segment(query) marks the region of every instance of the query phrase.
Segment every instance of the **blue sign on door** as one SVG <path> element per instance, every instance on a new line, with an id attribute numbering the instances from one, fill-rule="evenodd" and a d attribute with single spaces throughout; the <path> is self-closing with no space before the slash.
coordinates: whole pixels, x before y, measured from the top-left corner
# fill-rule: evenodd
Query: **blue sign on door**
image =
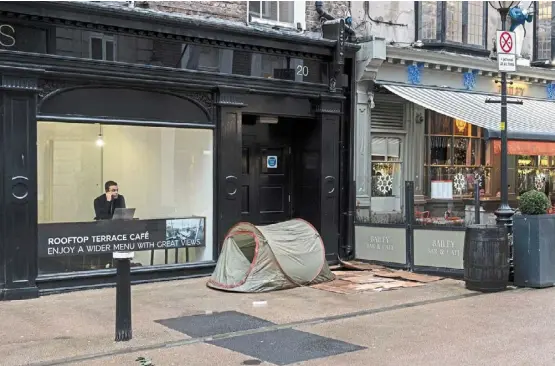
<path id="1" fill-rule="evenodd" d="M 277 156 L 267 156 L 267 168 L 277 168 L 277 162 L 278 164 Z"/>

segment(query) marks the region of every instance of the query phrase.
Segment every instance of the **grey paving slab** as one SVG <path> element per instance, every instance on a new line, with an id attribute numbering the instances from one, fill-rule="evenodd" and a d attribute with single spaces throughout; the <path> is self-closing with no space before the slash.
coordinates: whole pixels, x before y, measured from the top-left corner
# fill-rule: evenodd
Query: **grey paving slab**
<path id="1" fill-rule="evenodd" d="M 212 336 L 222 334 L 244 331 L 274 325 L 274 323 L 252 316 L 235 311 L 227 311 L 208 314 L 203 314 L 159 320 L 155 321 L 169 328 L 180 332 L 193 338 Z"/>
<path id="2" fill-rule="evenodd" d="M 288 365 L 304 361 L 323 358 L 362 350 L 366 348 L 357 345 L 305 332 L 291 329 L 278 330 L 212 341 L 208 343 L 250 356 L 256 359 L 272 363 L 276 365 Z"/>

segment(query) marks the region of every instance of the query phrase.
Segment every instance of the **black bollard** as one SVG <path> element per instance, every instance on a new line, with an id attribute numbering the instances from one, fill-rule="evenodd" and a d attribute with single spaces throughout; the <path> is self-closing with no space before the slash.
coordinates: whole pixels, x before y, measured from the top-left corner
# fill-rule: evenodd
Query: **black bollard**
<path id="1" fill-rule="evenodd" d="M 117 277 L 116 300 L 116 317 L 115 342 L 128 341 L 132 339 L 132 327 L 131 304 L 131 290 L 130 267 L 130 260 L 134 257 L 134 252 L 117 252 L 112 254 L 117 263 Z"/>
<path id="2" fill-rule="evenodd" d="M 475 224 L 480 224 L 480 185 L 478 181 L 474 185 L 474 200 L 475 220 Z"/>

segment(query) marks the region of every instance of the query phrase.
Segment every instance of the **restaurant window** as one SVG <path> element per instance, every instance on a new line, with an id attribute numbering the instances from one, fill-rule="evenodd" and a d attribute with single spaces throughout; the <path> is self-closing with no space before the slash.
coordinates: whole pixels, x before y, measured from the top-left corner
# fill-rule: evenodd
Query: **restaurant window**
<path id="1" fill-rule="evenodd" d="M 104 184 L 108 181 L 116 181 L 119 194 L 124 196 L 126 207 L 135 209 L 133 220 L 164 220 L 165 235 L 193 235 L 196 239 L 204 241 L 205 246 L 136 251 L 131 266 L 146 266 L 195 262 L 212 260 L 213 200 L 213 130 L 75 123 L 38 122 L 38 207 L 39 239 L 43 225 L 58 223 L 80 224 L 96 222 L 93 201 L 105 194 Z M 62 257 L 39 257 L 39 273 L 42 274 L 110 268 L 114 266 L 111 254 L 87 254 Z M 181 225 L 177 231 L 175 225 Z"/>
<path id="2" fill-rule="evenodd" d="M 439 43 L 464 45 L 473 48 L 485 49 L 487 45 L 486 43 L 487 21 L 487 2 L 475 1 L 420 1 L 417 6 L 418 16 L 417 38 L 426 44 L 435 45 Z"/>
<path id="3" fill-rule="evenodd" d="M 377 136 L 372 137 L 371 148 L 371 213 L 400 212 L 402 204 L 401 200 L 402 180 L 402 140 L 400 137 L 388 136 Z"/>
<path id="4" fill-rule="evenodd" d="M 482 129 L 466 122 L 442 115 L 432 111 L 427 111 L 426 142 L 427 157 L 426 170 L 428 186 L 427 193 L 431 198 L 450 198 L 454 196 L 467 196 L 472 194 L 474 190 L 474 183 L 479 182 L 481 190 L 486 187 L 489 174 L 489 167 L 485 166 L 485 144 Z"/>
<path id="5" fill-rule="evenodd" d="M 534 38 L 535 43 L 534 48 L 534 60 L 551 60 L 552 54 L 551 50 L 552 38 L 553 18 L 552 18 L 554 3 L 551 1 L 537 1 L 535 4 L 536 15 L 534 18 L 535 27 Z"/>
<path id="6" fill-rule="evenodd" d="M 516 155 L 517 167 L 517 193 L 520 195 L 531 190 L 536 190 L 544 192 L 549 196 L 554 192 L 555 164 L 555 156 L 522 155 Z"/>

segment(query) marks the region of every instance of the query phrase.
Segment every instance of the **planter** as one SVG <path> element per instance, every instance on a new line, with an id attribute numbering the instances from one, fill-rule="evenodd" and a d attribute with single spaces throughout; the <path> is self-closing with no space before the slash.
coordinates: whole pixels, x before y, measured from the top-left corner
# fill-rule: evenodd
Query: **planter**
<path id="1" fill-rule="evenodd" d="M 550 287 L 555 285 L 555 215 L 515 215 L 513 218 L 513 252 L 514 274 L 514 284 L 517 286 L 539 288 Z"/>

